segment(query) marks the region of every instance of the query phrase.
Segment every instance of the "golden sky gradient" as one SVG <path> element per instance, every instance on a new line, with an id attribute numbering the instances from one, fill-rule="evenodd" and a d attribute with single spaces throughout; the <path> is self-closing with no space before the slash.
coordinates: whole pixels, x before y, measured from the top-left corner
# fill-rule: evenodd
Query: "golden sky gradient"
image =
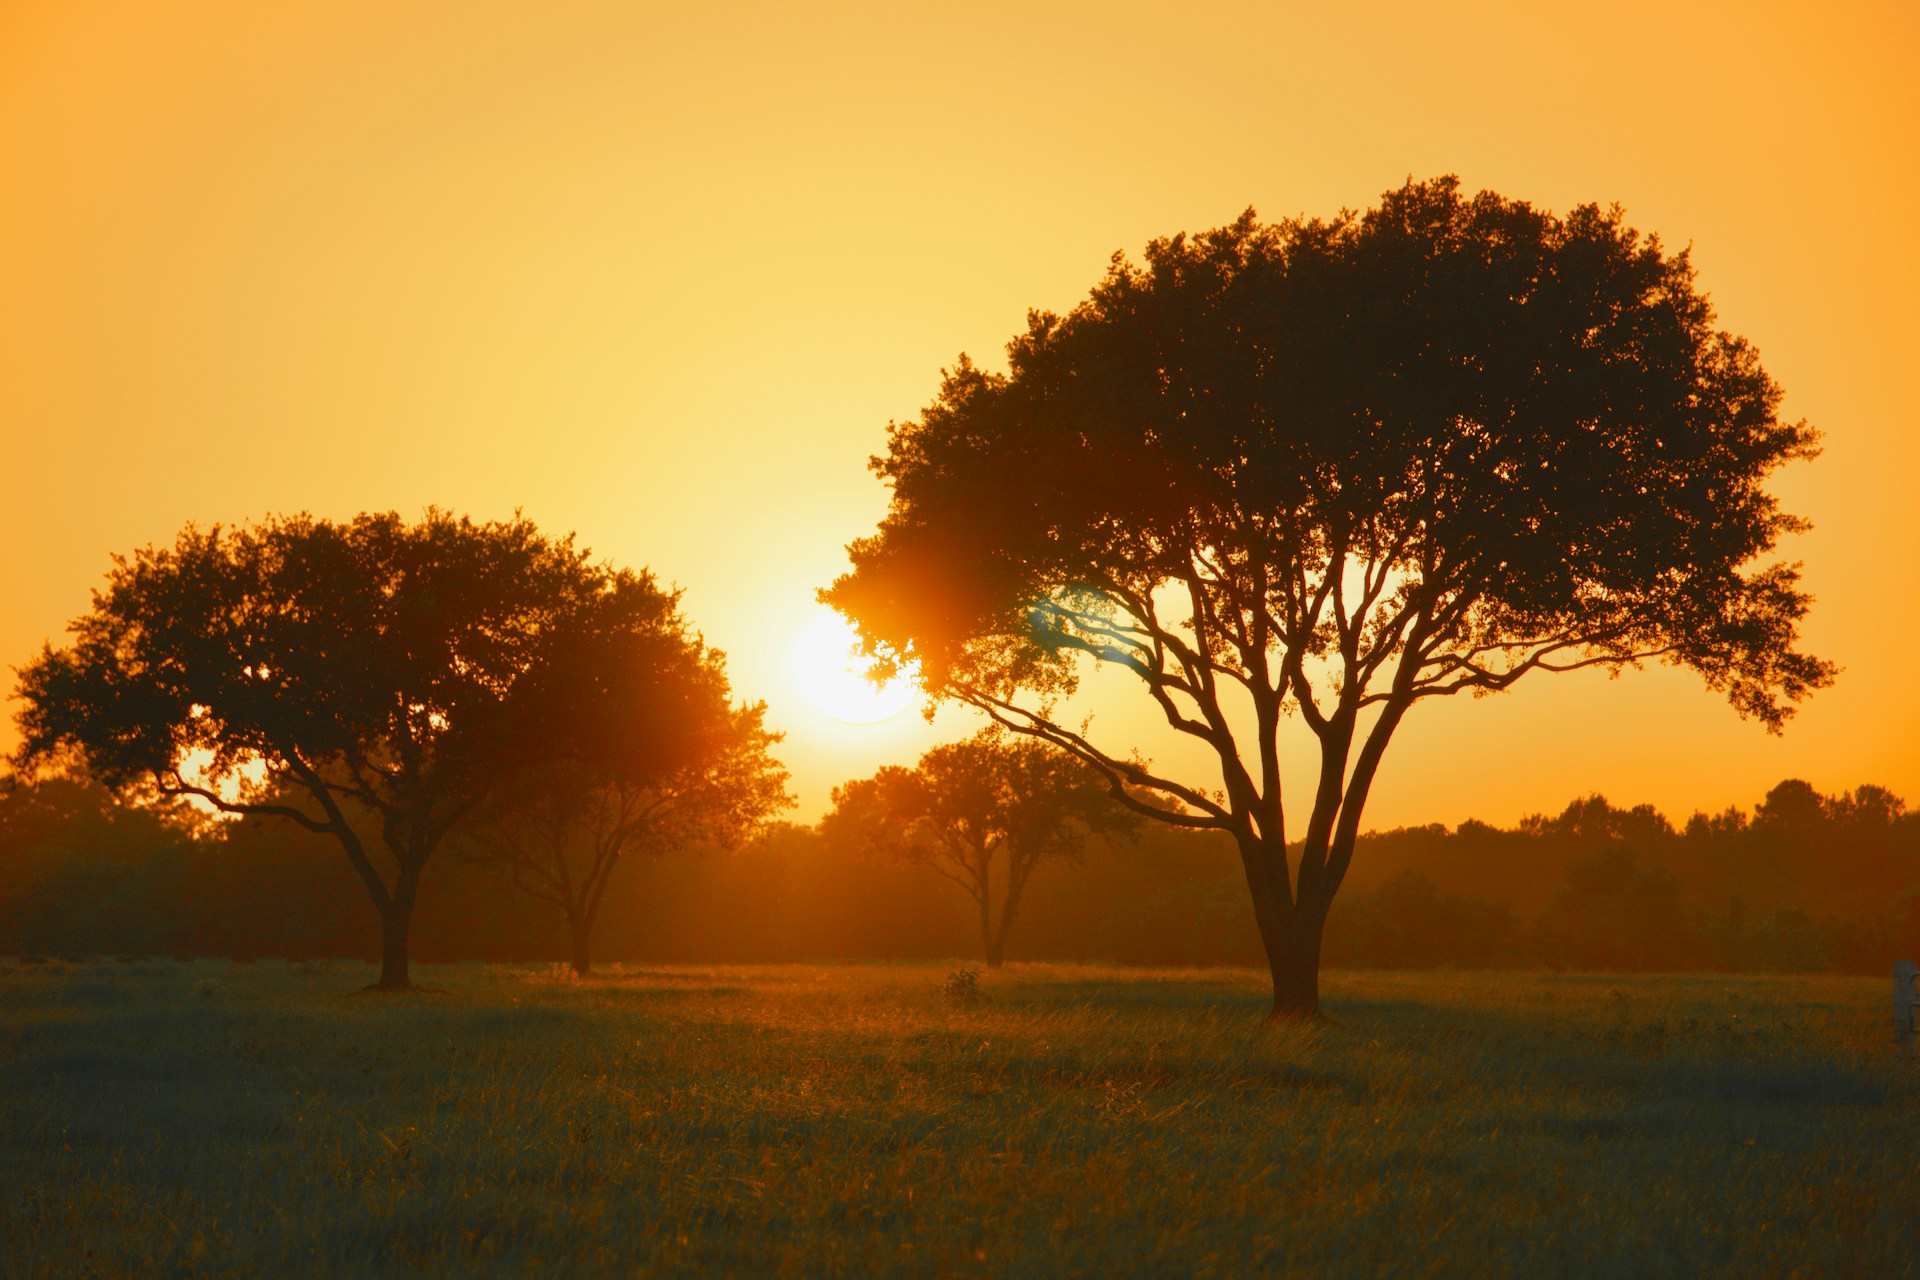
<path id="1" fill-rule="evenodd" d="M 1070 308 L 1118 249 L 1228 221 L 1249 204 L 1269 218 L 1366 206 L 1407 179 L 1446 174 L 1551 208 L 1620 201 L 1633 223 L 1693 252 L 1723 325 L 1754 340 L 1797 416 L 1826 432 L 1826 456 L 1780 475 L 1775 489 L 1817 528 L 1788 546 L 1818 598 L 1807 636 L 1845 672 L 1773 740 L 1679 672 L 1532 679 L 1504 697 L 1423 705 L 1408 718 L 1374 793 L 1368 825 L 1513 819 L 1591 790 L 1683 814 L 1752 800 L 1789 774 L 1829 790 L 1876 781 L 1920 802 L 1920 688 L 1916 682 L 1920 336 L 1920 11 L 1908 0 L 1878 4 L 1365 5 L 1046 5 L 255 2 L 221 4 L 9 0 L 0 17 L 0 664 L 21 664 L 85 607 L 113 552 L 171 538 L 184 523 L 440 506 L 486 518 L 514 512 L 685 587 L 684 611 L 728 655 L 736 690 L 767 702 L 808 821 L 836 783 L 973 729 L 958 713 L 850 729 L 812 709 L 793 686 L 787 649 L 851 539 L 872 531 L 887 492 L 864 468 L 890 420 L 916 414 L 961 350 L 993 367 L 1029 307 Z M 1164 758 L 1135 697 L 1096 702 L 1098 727 Z"/>

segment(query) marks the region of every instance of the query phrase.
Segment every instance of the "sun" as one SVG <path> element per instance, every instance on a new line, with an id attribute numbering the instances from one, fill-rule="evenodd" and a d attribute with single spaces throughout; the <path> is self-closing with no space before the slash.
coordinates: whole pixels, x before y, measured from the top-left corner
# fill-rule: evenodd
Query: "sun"
<path id="1" fill-rule="evenodd" d="M 791 658 L 793 676 L 801 692 L 814 706 L 844 723 L 859 725 L 878 723 L 898 715 L 916 700 L 918 689 L 910 671 L 880 686 L 865 678 L 870 661 L 858 653 L 855 629 L 841 615 L 823 606 L 801 631 L 794 641 Z"/>

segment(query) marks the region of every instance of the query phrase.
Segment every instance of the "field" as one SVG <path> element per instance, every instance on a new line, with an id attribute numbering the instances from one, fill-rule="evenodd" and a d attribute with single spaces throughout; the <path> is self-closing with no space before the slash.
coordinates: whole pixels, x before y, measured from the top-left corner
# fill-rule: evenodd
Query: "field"
<path id="1" fill-rule="evenodd" d="M 954 965 L 628 968 L 582 984 L 553 971 L 473 965 L 416 970 L 437 992 L 394 998 L 350 994 L 372 974 L 361 965 L 145 961 L 0 966 L 0 1275 L 27 1276 L 1248 1276 L 1920 1276 L 1920 1072 L 1890 1054 L 1888 982 L 1856 979 L 1341 973 L 1326 980 L 1328 1027 L 1271 1030 L 1254 973 L 1015 965 L 972 981 Z"/>

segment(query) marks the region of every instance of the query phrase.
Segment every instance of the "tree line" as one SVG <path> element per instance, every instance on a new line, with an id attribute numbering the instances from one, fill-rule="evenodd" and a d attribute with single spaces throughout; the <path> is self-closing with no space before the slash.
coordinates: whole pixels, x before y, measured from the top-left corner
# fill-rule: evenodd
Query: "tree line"
<path id="1" fill-rule="evenodd" d="M 1328 964 L 1364 968 L 1492 967 L 1604 971 L 1883 972 L 1890 956 L 1920 955 L 1920 816 L 1877 786 L 1829 796 L 1788 780 L 1754 806 L 1672 822 L 1647 807 L 1617 808 L 1596 795 L 1504 828 L 1477 822 L 1370 833 L 1361 838 L 1354 881 L 1336 906 L 1328 936 Z M 355 876 L 329 839 L 259 817 L 214 825 L 193 814 L 122 802 L 97 785 L 60 777 L 0 790 L 0 953 L 47 957 L 135 955 L 379 959 L 379 944 Z M 926 959 L 983 956 L 975 900 L 924 867 L 819 825 L 776 824 L 732 849 L 708 843 L 637 861 L 609 880 L 594 935 L 597 958 L 612 963 Z M 1263 956 L 1230 841 L 1150 826 L 1127 833 L 1087 834 L 1076 858 L 1045 862 L 1031 875 L 1004 955 L 1015 960 L 1105 961 L 1158 966 L 1262 965 Z M 516 890 L 505 864 L 453 856 L 433 865 L 413 933 L 419 959 L 562 962 L 573 942 L 563 913 Z"/>

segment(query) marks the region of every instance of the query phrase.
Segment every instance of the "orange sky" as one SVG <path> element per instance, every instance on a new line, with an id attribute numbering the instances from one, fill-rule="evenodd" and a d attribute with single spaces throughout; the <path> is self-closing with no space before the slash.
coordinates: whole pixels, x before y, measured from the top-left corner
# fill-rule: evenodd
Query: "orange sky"
<path id="1" fill-rule="evenodd" d="M 1677 672 L 1538 679 L 1501 698 L 1422 706 L 1408 718 L 1376 791 L 1368 825 L 1513 819 L 1593 789 L 1675 813 L 1751 801 L 1788 774 L 1830 790 L 1879 781 L 1920 804 L 1920 694 L 1907 670 L 1920 603 L 1904 576 L 1920 550 L 1916 289 L 1920 289 L 1920 16 L 1912 4 L 1374 5 L 1347 19 L 1341 6 L 500 3 L 109 3 L 13 1 L 0 10 L 0 639 L 0 664 L 20 664 L 84 607 L 112 552 L 171 538 L 184 523 L 437 505 L 487 518 L 514 511 L 684 586 L 686 613 L 729 657 L 737 690 L 768 702 L 809 821 L 838 782 L 972 729 L 960 715 L 852 730 L 811 709 L 792 686 L 786 648 L 851 539 L 872 530 L 887 494 L 863 468 L 890 419 L 916 413 L 960 350 L 993 365 L 1029 307 L 1070 308 L 1117 249 L 1225 222 L 1249 205 L 1272 217 L 1371 205 L 1383 189 L 1444 172 L 1552 208 L 1611 200 L 1672 245 L 1688 244 L 1723 325 L 1752 339 L 1787 392 L 1786 412 L 1826 431 L 1826 456 L 1780 476 L 1777 490 L 1817 528 L 1788 547 L 1819 598 L 1807 634 L 1845 673 L 1774 740 Z M 1098 708 L 1108 738 L 1167 755 L 1124 699 Z"/>

